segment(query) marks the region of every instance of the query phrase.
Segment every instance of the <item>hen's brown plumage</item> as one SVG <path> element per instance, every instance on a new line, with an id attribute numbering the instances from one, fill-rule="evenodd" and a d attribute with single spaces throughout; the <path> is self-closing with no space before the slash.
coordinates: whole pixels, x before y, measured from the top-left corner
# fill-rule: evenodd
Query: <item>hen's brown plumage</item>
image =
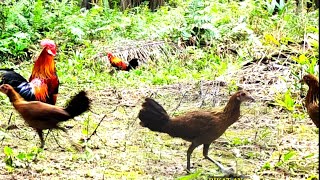
<path id="1" fill-rule="evenodd" d="M 171 118 L 163 108 L 162 106 L 152 99 L 146 98 L 139 113 L 140 124 L 144 127 L 146 127 L 153 131 L 161 132 L 166 133 L 173 137 L 179 137 L 187 141 L 192 142 L 187 152 L 187 170 L 190 170 L 190 158 L 192 153 L 194 149 L 200 145 L 204 144 L 203 150 L 203 154 L 205 158 L 215 163 L 217 163 L 208 156 L 208 152 L 210 144 L 224 133 L 228 127 L 238 120 L 240 116 L 240 104 L 245 101 L 254 100 L 247 91 L 238 91 L 232 96 L 223 111 L 195 111 L 189 112 L 183 115 Z"/>
<path id="2" fill-rule="evenodd" d="M 8 96 L 10 100 L 14 107 L 23 118 L 28 125 L 36 130 L 39 136 L 41 143 L 41 148 L 45 147 L 44 146 L 44 142 L 42 130 L 49 129 L 59 129 L 67 133 L 67 130 L 57 124 L 63 121 L 66 121 L 74 117 L 79 115 L 88 110 L 90 105 L 90 99 L 86 96 L 86 92 L 82 91 L 80 92 L 71 99 L 66 108 L 63 108 L 52 105 L 38 101 L 26 101 L 15 91 L 13 87 L 7 84 L 0 85 L 0 91 Z M 74 146 L 76 144 L 69 139 Z"/>
<path id="3" fill-rule="evenodd" d="M 316 126 L 319 128 L 319 82 L 317 78 L 313 75 L 309 74 L 307 75 L 305 75 L 301 81 L 301 82 L 306 83 L 309 87 L 309 91 L 308 89 L 307 95 L 305 99 L 305 106 L 310 117 Z"/>

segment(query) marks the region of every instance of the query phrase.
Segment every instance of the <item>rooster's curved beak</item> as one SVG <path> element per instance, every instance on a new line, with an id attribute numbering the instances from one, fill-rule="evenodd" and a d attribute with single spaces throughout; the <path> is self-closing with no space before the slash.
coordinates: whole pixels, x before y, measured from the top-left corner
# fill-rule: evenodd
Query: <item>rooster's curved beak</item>
<path id="1" fill-rule="evenodd" d="M 56 51 L 54 50 L 47 49 L 47 51 L 50 55 L 55 56 L 56 55 Z"/>

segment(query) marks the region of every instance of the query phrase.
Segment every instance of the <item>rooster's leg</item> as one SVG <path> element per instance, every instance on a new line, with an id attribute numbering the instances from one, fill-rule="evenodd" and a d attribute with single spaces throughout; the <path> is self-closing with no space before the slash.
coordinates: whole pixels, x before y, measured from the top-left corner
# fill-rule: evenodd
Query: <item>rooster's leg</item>
<path id="1" fill-rule="evenodd" d="M 208 156 L 208 153 L 210 144 L 204 144 L 203 149 L 203 155 L 205 158 L 206 159 L 207 159 L 217 165 L 225 175 L 230 175 L 234 174 L 234 170 L 232 168 L 228 169 L 230 168 L 226 168 L 221 164 L 219 162 L 212 159 Z"/>
<path id="2" fill-rule="evenodd" d="M 190 169 L 190 163 L 191 155 L 194 149 L 200 145 L 198 144 L 192 143 L 189 147 L 187 151 L 187 170 L 189 173 Z"/>
<path id="3" fill-rule="evenodd" d="M 38 129 L 36 129 L 37 132 L 39 136 L 40 140 L 41 143 L 40 148 L 43 148 L 45 143 L 44 141 L 43 134 L 42 130 Z"/>
<path id="4" fill-rule="evenodd" d="M 66 129 L 62 127 L 57 126 L 56 128 L 60 130 L 61 130 L 67 134 L 69 143 L 73 145 L 77 150 L 81 151 L 82 150 L 82 146 L 81 145 L 74 142 L 72 140 L 70 137 L 69 133 L 68 133 L 67 129 Z"/>

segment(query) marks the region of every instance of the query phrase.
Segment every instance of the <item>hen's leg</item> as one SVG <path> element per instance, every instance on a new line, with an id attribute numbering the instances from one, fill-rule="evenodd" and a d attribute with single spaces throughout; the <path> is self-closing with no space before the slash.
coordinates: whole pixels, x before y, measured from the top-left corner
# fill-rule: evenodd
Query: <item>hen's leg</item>
<path id="1" fill-rule="evenodd" d="M 199 146 L 199 144 L 191 143 L 191 144 L 188 149 L 187 152 L 187 170 L 189 173 L 190 169 L 190 163 L 191 155 L 194 149 Z"/>
<path id="2" fill-rule="evenodd" d="M 204 144 L 203 149 L 203 155 L 205 158 L 206 159 L 207 159 L 217 165 L 225 175 L 232 175 L 234 174 L 234 170 L 231 168 L 226 168 L 221 164 L 219 162 L 212 159 L 208 156 L 208 153 L 210 144 Z"/>
<path id="3" fill-rule="evenodd" d="M 40 140 L 41 143 L 40 148 L 43 148 L 45 143 L 43 138 L 43 134 L 42 130 L 38 129 L 36 129 L 37 132 L 39 136 Z"/>

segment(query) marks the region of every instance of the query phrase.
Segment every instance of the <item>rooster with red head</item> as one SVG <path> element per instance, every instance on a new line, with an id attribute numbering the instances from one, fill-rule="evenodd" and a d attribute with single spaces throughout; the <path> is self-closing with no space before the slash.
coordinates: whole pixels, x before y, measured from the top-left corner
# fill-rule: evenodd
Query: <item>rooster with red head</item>
<path id="1" fill-rule="evenodd" d="M 139 66 L 139 59 L 135 58 L 132 59 L 127 63 L 121 59 L 113 55 L 112 53 L 108 52 L 107 54 L 110 64 L 118 70 L 131 71 L 129 70 L 134 69 L 138 66 Z"/>
<path id="2" fill-rule="evenodd" d="M 36 60 L 30 77 L 28 81 L 23 77 L 12 69 L 0 69 L 0 84 L 8 84 L 12 86 L 25 100 L 30 101 L 39 101 L 54 105 L 56 104 L 57 96 L 58 95 L 59 81 L 56 72 L 54 57 L 56 54 L 56 46 L 53 40 L 45 39 L 40 42 L 43 49 L 39 56 Z"/>

